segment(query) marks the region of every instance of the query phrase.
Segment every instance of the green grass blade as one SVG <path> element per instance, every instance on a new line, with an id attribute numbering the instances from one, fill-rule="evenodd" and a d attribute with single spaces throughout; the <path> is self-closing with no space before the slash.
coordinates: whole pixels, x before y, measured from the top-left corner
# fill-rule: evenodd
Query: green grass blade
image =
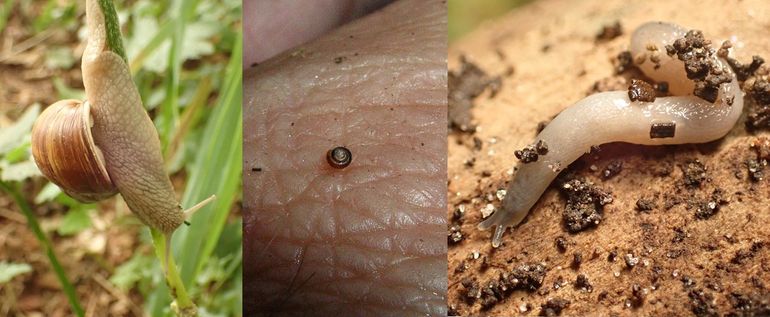
<path id="1" fill-rule="evenodd" d="M 45 234 L 39 224 L 35 215 L 27 202 L 17 190 L 4 182 L 0 181 L 0 189 L 11 195 L 26 217 L 29 226 L 32 230 L 42 246 L 62 286 L 62 288 L 68 299 L 74 314 L 80 317 L 84 317 L 84 310 L 80 304 L 75 290 L 58 260 L 54 251 L 52 243 Z"/>
<path id="2" fill-rule="evenodd" d="M 175 250 L 184 250 L 180 255 L 181 274 L 184 281 L 190 283 L 210 256 L 220 236 L 233 202 L 240 194 L 242 154 L 242 72 L 241 63 L 242 37 L 240 33 L 234 45 L 225 75 L 226 79 L 220 97 L 206 126 L 197 159 L 182 201 L 184 207 L 190 206 L 213 194 L 217 195 L 217 200 L 209 206 L 197 212 L 191 220 L 192 226 L 179 230 L 175 235 Z"/>
<path id="3" fill-rule="evenodd" d="M 8 18 L 9 17 L 15 1 L 11 0 L 5 0 L 4 4 L 0 8 L 0 33 L 2 33 L 6 25 Z"/>
<path id="4" fill-rule="evenodd" d="M 135 75 L 143 66 L 148 57 L 151 56 L 154 51 L 159 48 L 161 44 L 171 36 L 176 28 L 176 24 L 179 24 L 179 19 L 173 19 L 163 25 L 157 33 L 153 37 L 136 55 L 132 57 L 130 68 L 132 75 Z"/>

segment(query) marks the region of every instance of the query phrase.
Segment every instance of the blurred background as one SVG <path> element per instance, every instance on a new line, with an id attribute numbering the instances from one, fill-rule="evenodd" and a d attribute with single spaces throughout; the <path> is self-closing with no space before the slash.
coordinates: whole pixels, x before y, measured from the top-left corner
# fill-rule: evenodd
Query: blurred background
<path id="1" fill-rule="evenodd" d="M 448 0 L 448 37 L 450 45 L 455 40 L 459 38 L 466 33 L 473 30 L 477 25 L 485 20 L 493 18 L 504 14 L 512 9 L 530 2 L 534 0 L 476 0 L 472 1 L 462 0 Z"/>
<path id="2" fill-rule="evenodd" d="M 94 204 L 82 204 L 67 196 L 41 176 L 30 156 L 30 131 L 35 118 L 44 107 L 60 99 L 85 99 L 79 62 L 85 45 L 85 1 L 37 0 L 6 0 L 0 4 L 0 316 L 67 316 L 83 314 L 87 316 L 171 316 L 169 293 L 147 229 L 128 209 L 118 196 Z M 172 249 L 186 287 L 203 316 L 241 316 L 241 147 L 241 0 L 181 0 L 163 1 L 141 0 L 115 0 L 131 70 L 144 102 L 159 132 L 168 170 L 182 204 L 186 208 L 215 193 L 217 200 L 197 213 L 191 220 L 191 227 L 184 226 L 174 234 Z"/>

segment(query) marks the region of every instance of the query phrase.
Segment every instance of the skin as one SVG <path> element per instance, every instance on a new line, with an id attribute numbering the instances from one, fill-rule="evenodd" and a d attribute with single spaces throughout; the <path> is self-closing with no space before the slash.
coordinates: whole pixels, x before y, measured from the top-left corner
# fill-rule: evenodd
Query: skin
<path id="1" fill-rule="evenodd" d="M 257 41 L 244 41 L 244 50 L 243 67 L 247 68 L 254 63 L 260 63 L 288 49 L 316 38 L 337 27 L 382 7 L 393 0 L 300 0 L 276 1 L 246 0 L 243 4 L 244 13 L 246 22 L 243 26 L 244 37 L 251 39 L 261 39 Z M 284 23 L 291 20 L 293 23 Z"/>
<path id="2" fill-rule="evenodd" d="M 446 221 L 444 217 L 446 202 L 446 6 L 439 1 L 410 0 L 395 3 L 371 15 L 348 24 L 303 47 L 293 49 L 244 73 L 244 307 L 246 316 L 261 313 L 284 315 L 444 315 L 446 311 Z M 326 161 L 326 152 L 337 146 L 344 146 L 352 151 L 352 163 L 344 169 L 332 168 Z M 334 62 L 336 57 L 345 57 L 339 64 Z"/>
<path id="3" fill-rule="evenodd" d="M 657 82 L 670 82 L 670 91 L 675 96 L 658 98 L 653 102 L 630 101 L 627 91 L 604 92 L 586 97 L 560 113 L 537 137 L 534 142 L 543 141 L 549 146 L 549 152 L 534 163 L 521 164 L 509 186 L 501 210 L 478 225 L 483 231 L 495 226 L 492 245 L 497 248 L 502 242 L 502 236 L 506 229 L 520 223 L 548 186 L 561 170 L 589 151 L 591 146 L 614 142 L 624 142 L 647 145 L 703 143 L 719 139 L 729 132 L 738 120 L 743 108 L 743 97 L 737 80 L 725 61 L 717 59 L 717 63 L 732 77 L 732 81 L 721 85 L 716 102 L 711 103 L 692 95 L 693 82 L 686 77 L 683 62 L 665 54 L 663 48 L 686 34 L 687 30 L 673 24 L 652 22 L 640 26 L 632 36 L 630 49 L 633 56 L 646 53 L 646 47 L 652 44 L 661 49 L 661 66 L 657 69 L 648 61 L 640 65 L 640 69 L 649 77 Z M 669 138 L 650 138 L 650 128 L 652 123 L 676 122 L 676 134 Z"/>

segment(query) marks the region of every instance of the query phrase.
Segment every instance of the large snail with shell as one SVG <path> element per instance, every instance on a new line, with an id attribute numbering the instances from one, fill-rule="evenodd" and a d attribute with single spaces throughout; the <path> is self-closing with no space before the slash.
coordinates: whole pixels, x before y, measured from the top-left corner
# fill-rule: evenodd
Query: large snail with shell
<path id="1" fill-rule="evenodd" d="M 132 80 L 123 48 L 118 26 L 106 21 L 117 21 L 117 19 L 105 19 L 104 14 L 114 14 L 114 10 L 102 10 L 102 0 L 87 0 L 86 14 L 89 34 L 81 65 L 87 101 L 69 100 L 59 101 L 46 108 L 34 124 L 32 134 L 32 154 L 42 173 L 70 196 L 84 202 L 94 202 L 120 193 L 130 209 L 143 223 L 166 234 L 170 234 L 185 221 L 186 215 L 176 198 L 172 185 L 164 167 L 158 133 L 144 108 L 138 91 Z M 190 209 L 189 214 L 210 200 L 210 198 Z"/>

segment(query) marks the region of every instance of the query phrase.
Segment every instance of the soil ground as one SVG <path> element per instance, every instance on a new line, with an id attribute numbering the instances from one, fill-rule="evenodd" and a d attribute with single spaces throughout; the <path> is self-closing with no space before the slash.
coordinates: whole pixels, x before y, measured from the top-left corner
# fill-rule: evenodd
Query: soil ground
<path id="1" fill-rule="evenodd" d="M 726 39 L 733 41 L 732 57 L 748 63 L 754 54 L 770 59 L 770 42 L 767 38 L 770 21 L 770 1 L 677 1 L 675 7 L 671 1 L 579 1 L 550 0 L 531 3 L 481 27 L 450 46 L 449 71 L 459 73 L 462 56 L 489 76 L 478 79 L 486 89 L 472 101 L 471 121 L 462 121 L 471 132 L 460 132 L 460 122 L 449 136 L 447 216 L 450 222 L 448 277 L 449 281 L 448 302 L 450 313 L 461 315 L 700 315 L 770 315 L 770 225 L 770 171 L 762 165 L 770 150 L 770 134 L 767 130 L 747 131 L 745 121 L 753 102 L 748 101 L 742 118 L 725 138 L 711 143 L 653 147 L 618 143 L 606 144 L 574 163 L 563 174 L 590 182 L 613 197 L 603 208 L 601 221 L 596 226 L 574 233 L 568 231 L 562 217 L 567 199 L 553 183 L 520 226 L 505 234 L 503 246 L 493 250 L 490 243 L 491 232 L 476 230 L 484 209 L 500 207 L 497 191 L 505 188 L 517 160 L 513 154 L 533 141 L 539 124 L 547 121 L 574 102 L 597 90 L 626 89 L 634 72 L 615 73 L 614 58 L 627 47 L 632 29 L 650 20 L 663 20 L 700 30 L 716 44 Z M 619 20 L 623 34 L 596 39 L 603 26 L 610 26 Z M 528 290 L 504 289 L 512 286 Z"/>

